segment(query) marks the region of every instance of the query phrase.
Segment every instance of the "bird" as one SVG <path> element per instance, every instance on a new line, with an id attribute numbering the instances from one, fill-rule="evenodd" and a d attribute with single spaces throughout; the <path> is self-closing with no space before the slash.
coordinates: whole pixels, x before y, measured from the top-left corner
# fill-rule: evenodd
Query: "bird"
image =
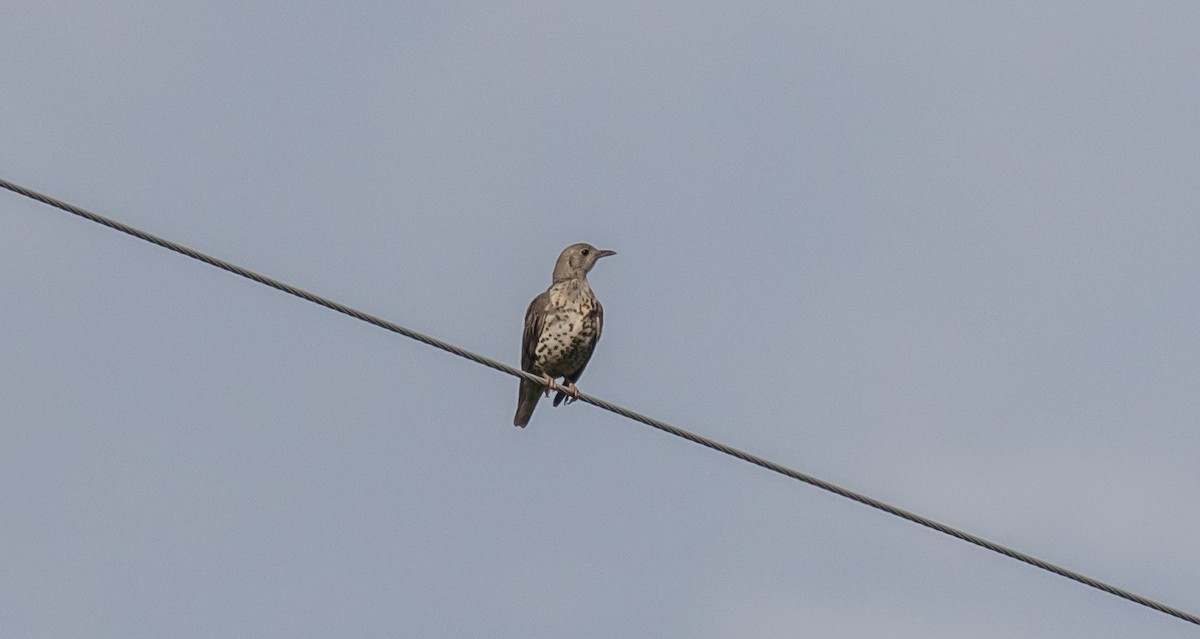
<path id="1" fill-rule="evenodd" d="M 565 398 L 569 404 L 580 396 L 576 384 L 588 363 L 601 334 L 603 322 L 603 308 L 589 286 L 586 276 L 600 258 L 615 255 L 616 251 L 599 249 L 587 243 L 577 243 L 564 248 L 555 264 L 551 286 L 532 300 L 526 312 L 522 342 L 521 357 L 521 370 L 543 377 L 542 383 L 522 379 L 519 386 L 517 410 L 514 419 L 514 426 L 525 428 L 543 392 L 548 397 L 552 389 L 558 391 L 553 403 L 556 408 Z M 553 381 L 560 377 L 565 380 L 565 390 Z"/>

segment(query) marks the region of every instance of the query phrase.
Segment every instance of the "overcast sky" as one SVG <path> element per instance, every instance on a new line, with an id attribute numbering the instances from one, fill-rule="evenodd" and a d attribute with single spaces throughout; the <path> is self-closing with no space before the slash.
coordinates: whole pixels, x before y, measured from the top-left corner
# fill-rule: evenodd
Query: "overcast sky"
<path id="1" fill-rule="evenodd" d="M 1200 614 L 1200 10 L 1197 2 L 917 3 L 680 2 L 310 3 L 16 2 L 6 2 L 0 26 L 0 176 L 515 365 L 526 304 L 547 286 L 558 251 L 578 240 L 619 251 L 589 276 L 607 312 L 603 338 L 580 389 L 1188 611 Z M 512 428 L 517 380 L 6 192 L 0 192 L 0 635 L 8 637 L 1157 637 L 1196 637 L 1196 627 L 581 404 L 538 408 L 528 429 Z"/>

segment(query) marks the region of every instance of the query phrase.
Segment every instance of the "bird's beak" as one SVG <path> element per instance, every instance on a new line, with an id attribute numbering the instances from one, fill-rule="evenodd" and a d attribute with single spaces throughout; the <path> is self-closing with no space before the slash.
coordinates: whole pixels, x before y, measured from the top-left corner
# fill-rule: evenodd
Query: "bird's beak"
<path id="1" fill-rule="evenodd" d="M 610 250 L 600 250 L 597 254 L 596 259 L 609 256 L 616 255 L 616 251 Z"/>

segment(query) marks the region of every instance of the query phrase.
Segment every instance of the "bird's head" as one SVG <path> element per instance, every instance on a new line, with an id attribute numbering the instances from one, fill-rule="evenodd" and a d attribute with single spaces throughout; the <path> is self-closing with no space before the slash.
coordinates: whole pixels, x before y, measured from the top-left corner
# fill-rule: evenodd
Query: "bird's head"
<path id="1" fill-rule="evenodd" d="M 616 255 L 615 251 L 598 249 L 588 243 L 577 243 L 565 248 L 560 255 L 556 263 L 553 277 L 554 281 L 584 277 L 592 268 L 597 260 L 605 256 Z"/>

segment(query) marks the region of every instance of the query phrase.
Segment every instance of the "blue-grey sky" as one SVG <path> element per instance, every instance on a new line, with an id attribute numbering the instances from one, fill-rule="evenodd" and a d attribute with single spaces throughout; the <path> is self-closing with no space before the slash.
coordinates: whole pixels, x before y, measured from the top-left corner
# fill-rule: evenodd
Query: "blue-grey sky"
<path id="1" fill-rule="evenodd" d="M 581 389 L 1181 608 L 1200 613 L 1200 44 L 1200 6 L 1193 2 L 929 3 L 668 2 L 324 3 L 17 2 L 7 2 L 0 26 L 0 175 L 487 355 L 517 363 L 523 313 L 565 245 L 581 240 L 620 251 L 589 278 L 606 307 L 605 333 Z M 516 380 L 5 192 L 0 194 L 0 573 L 0 634 L 9 637 L 1195 637 L 1195 627 L 583 405 L 538 409 L 528 430 L 512 428 Z"/>

